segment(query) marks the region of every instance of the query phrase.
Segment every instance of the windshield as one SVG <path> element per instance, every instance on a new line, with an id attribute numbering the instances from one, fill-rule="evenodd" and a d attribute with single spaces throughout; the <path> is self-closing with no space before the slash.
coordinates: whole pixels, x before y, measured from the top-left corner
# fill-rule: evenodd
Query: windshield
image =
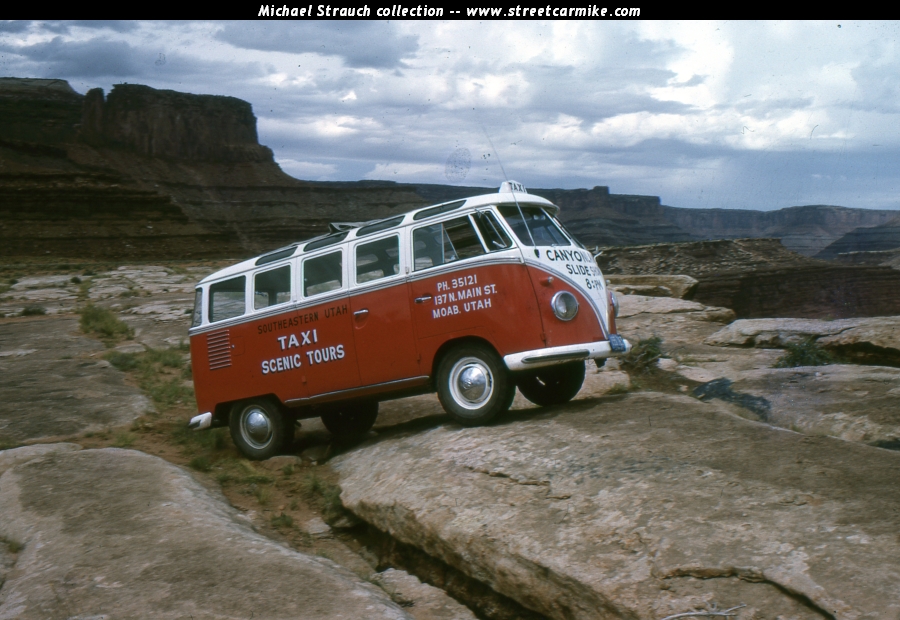
<path id="1" fill-rule="evenodd" d="M 503 205 L 498 207 L 501 214 L 510 226 L 521 244 L 528 246 L 535 245 L 539 246 L 570 245 L 570 242 L 546 212 L 538 206 L 522 206 L 520 214 L 520 208 L 515 205 Z M 521 214 L 524 214 L 528 229 L 522 219 Z"/>

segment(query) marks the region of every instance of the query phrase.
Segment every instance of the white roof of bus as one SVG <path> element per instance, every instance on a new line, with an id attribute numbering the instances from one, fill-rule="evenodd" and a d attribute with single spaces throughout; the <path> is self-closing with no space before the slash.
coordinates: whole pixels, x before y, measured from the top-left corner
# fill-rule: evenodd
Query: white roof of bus
<path id="1" fill-rule="evenodd" d="M 521 204 L 537 204 L 543 207 L 552 207 L 551 212 L 555 215 L 559 208 L 545 198 L 535 195 L 522 192 L 515 192 L 508 191 L 480 195 L 463 199 L 454 200 L 415 209 L 406 213 L 402 222 L 390 230 L 415 223 L 426 222 L 432 218 L 424 218 L 415 221 L 415 213 L 461 200 L 465 200 L 465 204 L 455 209 L 434 216 L 451 214 L 464 209 L 482 206 L 501 204 L 512 204 L 517 202 Z M 262 256 L 278 251 L 273 250 L 217 271 L 202 279 L 201 284 L 244 273 L 257 267 L 256 261 Z M 354 239 L 358 229 L 375 222 L 392 218 L 388 217 L 364 223 L 350 230 L 341 243 Z M 314 240 L 328 235 L 303 240 L 297 243 L 297 249 Z M 287 246 L 279 249 L 286 249 L 291 246 Z"/>

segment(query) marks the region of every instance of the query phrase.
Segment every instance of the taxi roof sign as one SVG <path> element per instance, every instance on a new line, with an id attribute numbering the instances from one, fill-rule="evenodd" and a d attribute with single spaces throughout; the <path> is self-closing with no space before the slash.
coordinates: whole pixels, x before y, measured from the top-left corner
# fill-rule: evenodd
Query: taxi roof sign
<path id="1" fill-rule="evenodd" d="M 516 181 L 506 181 L 501 184 L 498 193 L 510 193 L 515 192 L 524 193 L 528 193 L 524 185 Z"/>

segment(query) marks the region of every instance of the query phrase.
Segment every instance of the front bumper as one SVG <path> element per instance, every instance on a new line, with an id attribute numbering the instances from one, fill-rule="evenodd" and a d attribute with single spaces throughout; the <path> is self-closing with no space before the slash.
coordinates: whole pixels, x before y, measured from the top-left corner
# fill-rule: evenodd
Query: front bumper
<path id="1" fill-rule="evenodd" d="M 510 371 L 515 371 L 525 370 L 580 360 L 603 358 L 624 354 L 631 350 L 632 346 L 627 340 L 623 339 L 624 350 L 614 351 L 608 341 L 594 342 L 546 348 L 505 355 L 503 359 Z"/>

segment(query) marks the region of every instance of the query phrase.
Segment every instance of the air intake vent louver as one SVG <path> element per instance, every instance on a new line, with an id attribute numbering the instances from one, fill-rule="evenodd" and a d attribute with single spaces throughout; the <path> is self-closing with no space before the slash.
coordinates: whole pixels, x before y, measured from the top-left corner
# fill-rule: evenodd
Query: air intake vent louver
<path id="1" fill-rule="evenodd" d="M 207 341 L 208 357 L 210 370 L 214 370 L 229 367 L 231 366 L 231 346 L 229 334 L 229 330 L 224 330 L 207 335 Z"/>

